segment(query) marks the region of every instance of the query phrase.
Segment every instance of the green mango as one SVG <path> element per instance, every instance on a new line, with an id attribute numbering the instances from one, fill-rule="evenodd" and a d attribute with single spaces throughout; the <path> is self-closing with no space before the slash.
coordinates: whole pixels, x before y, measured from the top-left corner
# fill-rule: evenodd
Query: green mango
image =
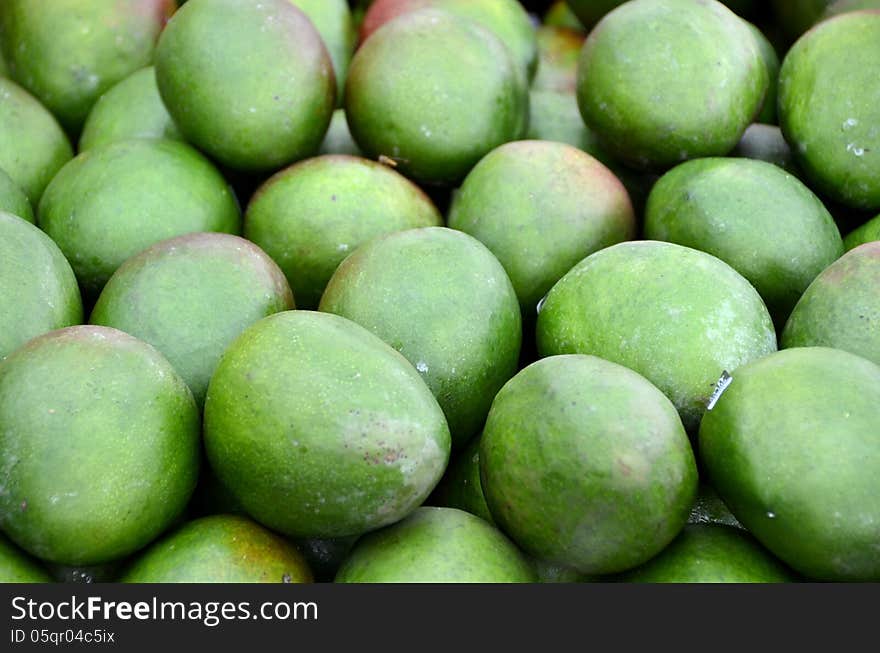
<path id="1" fill-rule="evenodd" d="M 587 125 L 595 131 L 608 152 L 631 167 L 660 171 L 686 159 L 725 155 L 733 149 L 762 106 L 768 85 L 768 70 L 757 43 L 745 22 L 716 0 L 631 0 L 607 16 L 589 35 L 580 55 L 577 93 L 580 110 Z"/>
<path id="2" fill-rule="evenodd" d="M 462 232 L 438 226 L 397 232 L 371 240 L 352 253 L 334 273 L 321 300 L 319 310 L 341 315 L 370 330 L 403 354 L 425 379 L 444 411 L 456 447 L 462 447 L 481 430 L 493 398 L 501 387 L 516 371 L 522 338 L 521 315 L 515 291 L 502 265 L 483 244 Z"/>
<path id="3" fill-rule="evenodd" d="M 840 349 L 859 355 L 880 365 L 880 265 L 880 242 L 874 241 L 855 247 L 821 272 L 807 289 L 794 309 L 781 335 L 782 348 L 823 346 Z"/>
<path id="4" fill-rule="evenodd" d="M 336 101 L 336 83 L 331 59 L 313 23 L 288 0 L 191 0 L 173 16 L 161 36 L 155 54 L 156 78 L 161 99 L 184 137 L 227 168 L 248 173 L 271 172 L 317 152 L 329 124 Z"/>
<path id="5" fill-rule="evenodd" d="M 880 581 L 880 559 L 877 555 L 877 544 L 880 539 L 880 496 L 877 492 L 877 480 L 880 475 L 880 365 L 842 350 L 819 347 L 785 349 L 732 371 L 732 381 L 711 410 L 707 412 L 699 429 L 699 451 L 710 481 L 737 519 L 768 549 L 796 571 L 813 580 L 844 581 Z"/>
<path id="6" fill-rule="evenodd" d="M 8 213 L 21 218 L 33 224 L 35 220 L 32 207 L 27 197 L 22 190 L 11 178 L 6 172 L 0 169 L 0 212 Z"/>
<path id="7" fill-rule="evenodd" d="M 671 242 L 701 250 L 720 258 L 746 278 L 760 294 L 780 329 L 795 305 L 815 277 L 844 253 L 843 243 L 835 222 L 820 200 L 796 178 L 770 163 L 740 158 L 704 158 L 681 164 L 664 175 L 654 186 L 647 201 L 644 232 L 646 238 Z"/>
<path id="8" fill-rule="evenodd" d="M 205 445 L 209 461 L 221 482 L 255 520 L 277 531 L 296 538 L 334 538 L 360 534 L 402 519 L 422 503 L 440 479 L 448 462 L 450 447 L 449 431 L 440 408 L 416 370 L 398 353 L 359 325 L 335 315 L 305 311 L 287 311 L 262 319 L 242 333 L 225 352 L 210 382 L 205 405 Z"/>
<path id="9" fill-rule="evenodd" d="M 349 128 L 358 146 L 370 157 L 391 160 L 400 172 L 423 183 L 449 185 L 457 184 L 484 155 L 502 143 L 519 138 L 525 133 L 528 123 L 528 91 L 525 79 L 504 44 L 491 33 L 470 21 L 439 10 L 422 10 L 399 17 L 366 41 L 354 55 L 346 85 L 345 108 Z"/>
<path id="10" fill-rule="evenodd" d="M 596 250 L 636 237 L 636 223 L 631 202 L 624 186 L 612 172 L 593 157 L 570 145 L 545 141 L 518 141 L 500 146 L 485 156 L 471 171 L 454 197 L 448 216 L 448 227 L 468 233 L 487 246 L 503 265 L 514 287 L 526 322 L 533 322 L 538 303 L 559 279 L 578 262 Z"/>
<path id="11" fill-rule="evenodd" d="M 3 462 L 4 493 L 0 494 L 0 524 L 7 535 L 25 550 L 41 559 L 66 565 L 93 565 L 121 559 L 148 544 L 182 513 L 196 483 L 199 462 L 200 414 L 186 385 L 163 356 L 151 346 L 115 329 L 92 326 L 76 326 L 57 330 L 32 340 L 0 362 L 0 458 Z"/>
<path id="12" fill-rule="evenodd" d="M 4 584 L 17 583 L 48 583 L 52 582 L 51 576 L 41 563 L 25 553 L 0 534 L 0 583 Z"/>
<path id="13" fill-rule="evenodd" d="M 551 289 L 543 304 L 536 323 L 538 350 L 542 356 L 577 353 L 594 355 L 623 365 L 645 376 L 673 401 L 688 432 L 695 433 L 719 377 L 747 362 L 776 351 L 776 336 L 769 313 L 756 290 L 733 268 L 712 255 L 675 244 L 653 241 L 626 242 L 598 251 L 577 264 Z"/>
<path id="14" fill-rule="evenodd" d="M 12 81 L 0 77 L 0 167 L 26 195 L 32 207 L 36 208 L 46 187 L 55 175 L 73 156 L 71 144 L 54 117 L 32 96 Z"/>
<path id="15" fill-rule="evenodd" d="M 36 2 L 32 0 L 4 0 L 0 5 L 0 39 L 10 76 L 38 98 L 58 119 L 72 137 L 76 138 L 92 106 L 102 93 L 135 71 L 151 63 L 157 39 L 165 23 L 177 7 L 174 0 L 54 0 L 50 2 Z"/>
<path id="16" fill-rule="evenodd" d="M 877 216 L 850 232 L 844 239 L 844 244 L 847 250 L 851 250 L 863 244 L 875 241 L 880 240 L 880 216 Z"/>
<path id="17" fill-rule="evenodd" d="M 797 163 L 815 189 L 847 207 L 872 211 L 880 209 L 880 106 L 876 99 L 880 91 L 880 77 L 876 73 L 876 63 L 880 57 L 880 12 L 855 12 L 838 16 L 820 23 L 801 38 L 786 54 L 780 73 L 779 100 L 779 121 L 785 138 L 791 146 Z"/>
<path id="18" fill-rule="evenodd" d="M 74 272 L 58 247 L 42 230 L 16 216 L 0 211 L 0 359 L 4 358 L 32 338 L 56 329 L 79 324 L 83 318 L 83 308 Z"/>
<path id="19" fill-rule="evenodd" d="M 198 405 L 202 407 L 209 382 L 223 352 L 247 327 L 265 316 L 294 308 L 294 298 L 281 270 L 262 250 L 251 242 L 233 235 L 214 233 L 196 233 L 165 240 L 128 259 L 112 276 L 101 293 L 91 313 L 90 323 L 122 330 L 152 345 L 162 352 L 188 385 Z"/>
<path id="20" fill-rule="evenodd" d="M 294 545 L 243 516 L 229 515 L 214 515 L 189 522 L 152 545 L 132 562 L 119 581 L 123 583 L 312 583 L 313 577 L 302 555 Z"/>
<path id="21" fill-rule="evenodd" d="M 772 583 L 776 584 L 795 582 L 795 578 L 787 568 L 760 546 L 752 536 L 740 529 L 718 524 L 687 525 L 680 535 L 659 555 L 639 568 L 613 578 L 618 582 L 633 583 L 713 583 Z"/>
<path id="22" fill-rule="evenodd" d="M 690 443 L 674 405 L 656 387 L 638 374 L 622 366 L 592 356 L 571 355 L 547 357 L 523 369 L 500 390 L 492 405 L 480 444 L 480 466 L 483 492 L 496 523 L 528 554 L 588 574 L 615 574 L 648 561 L 673 540 L 686 522 L 697 490 L 697 469 Z"/>
<path id="23" fill-rule="evenodd" d="M 86 296 L 95 298 L 114 272 L 128 258 L 165 239 L 193 232 L 239 233 L 241 226 L 241 215 L 235 196 L 218 170 L 196 150 L 181 142 L 157 139 L 134 139 L 98 147 L 80 154 L 72 160 L 55 176 L 42 197 L 37 213 L 40 227 L 55 240 L 70 262 Z"/>
<path id="24" fill-rule="evenodd" d="M 430 199 L 417 186 L 389 167 L 373 161 L 350 156 L 334 155 L 313 158 L 290 167 L 274 175 L 257 190 L 247 208 L 244 224 L 244 235 L 262 248 L 277 262 L 288 279 L 300 308 L 316 309 L 330 277 L 343 260 L 360 245 L 377 236 L 405 229 L 442 225 L 442 217 Z"/>
<path id="25" fill-rule="evenodd" d="M 421 507 L 403 521 L 361 538 L 334 578 L 336 583 L 536 583 L 535 571 L 529 561 L 502 533 L 482 519 L 463 511 L 452 508 Z"/>
<path id="26" fill-rule="evenodd" d="M 159 95 L 155 77 L 155 68 L 149 66 L 134 73 L 109 89 L 99 97 L 87 117 L 79 140 L 79 151 L 81 152 L 103 145 L 136 138 L 162 138 L 176 140 L 184 140 L 167 111 Z"/>

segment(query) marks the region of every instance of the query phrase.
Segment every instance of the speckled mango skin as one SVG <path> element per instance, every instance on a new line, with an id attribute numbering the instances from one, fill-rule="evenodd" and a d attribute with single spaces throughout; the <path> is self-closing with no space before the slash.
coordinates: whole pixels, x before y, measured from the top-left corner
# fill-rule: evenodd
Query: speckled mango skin
<path id="1" fill-rule="evenodd" d="M 300 308 L 316 309 L 328 282 L 340 263 L 362 244 L 377 236 L 405 229 L 443 225 L 442 217 L 427 195 L 413 183 L 389 167 L 363 158 L 337 155 L 312 158 L 280 171 L 261 186 L 250 201 L 245 215 L 244 232 L 246 237 L 264 249 L 279 265 L 289 281 Z"/>
<path id="2" fill-rule="evenodd" d="M 0 495 L 0 524 L 7 535 L 26 551 L 44 560 L 69 565 L 91 565 L 119 559 L 146 545 L 183 512 L 198 477 L 200 421 L 198 411 L 189 389 L 167 361 L 151 346 L 112 328 L 76 326 L 58 330 L 32 340 L 0 363 L 0 454 L 3 491 Z"/>
<path id="3" fill-rule="evenodd" d="M 0 166 L 25 193 L 33 208 L 36 207 L 45 188 L 61 167 L 73 157 L 73 150 L 67 137 L 54 117 L 32 96 L 11 80 L 0 78 Z"/>
<path id="4" fill-rule="evenodd" d="M 500 146 L 485 156 L 469 174 L 455 195 L 448 217 L 448 227 L 466 232 L 487 246 L 503 265 L 516 291 L 523 315 L 533 322 L 538 302 L 571 267 L 594 251 L 636 237 L 636 224 L 633 208 L 626 190 L 618 178 L 598 160 L 570 145 L 545 141 L 517 141 Z"/>
<path id="5" fill-rule="evenodd" d="M 281 270 L 261 249 L 247 240 L 229 234 L 200 233 L 186 235 L 164 241 L 127 260 L 113 275 L 98 298 L 90 318 L 91 323 L 120 329 L 151 344 L 166 356 L 190 388 L 198 405 L 202 406 L 210 379 L 223 352 L 242 331 L 263 317 L 294 308 L 294 298 Z"/>
<path id="6" fill-rule="evenodd" d="M 824 270 L 806 290 L 789 318 L 781 337 L 782 348 L 823 346 L 844 350 L 868 359 L 880 366 L 880 242 L 869 242 L 851 250 Z"/>
<path id="7" fill-rule="evenodd" d="M 137 138 L 162 138 L 176 140 L 184 140 L 167 111 L 159 95 L 155 79 L 155 68 L 150 66 L 139 70 L 112 87 L 99 97 L 85 121 L 78 146 L 80 152 L 110 143 Z"/>
<path id="8" fill-rule="evenodd" d="M 29 556 L 0 534 L 0 583 L 4 584 L 15 583 L 50 583 L 52 580 L 47 570 L 37 561 Z"/>
<path id="9" fill-rule="evenodd" d="M 680 535 L 659 555 L 644 565 L 627 573 L 617 576 L 612 580 L 628 583 L 772 583 L 776 584 L 796 582 L 794 575 L 781 563 L 770 554 L 751 536 L 740 529 L 718 524 L 687 525 Z"/>
<path id="10" fill-rule="evenodd" d="M 646 206 L 644 232 L 646 238 L 671 242 L 701 250 L 720 258 L 744 276 L 761 295 L 776 324 L 781 327 L 805 290 L 819 273 L 844 253 L 843 242 L 835 222 L 820 200 L 796 178 L 770 163 L 740 158 L 706 158 L 682 163 L 664 175 L 653 187 Z"/>
<path id="11" fill-rule="evenodd" d="M 855 209 L 880 210 L 880 78 L 877 74 L 876 62 L 880 59 L 880 11 L 851 12 L 822 22 L 798 40 L 785 57 L 780 74 L 779 99 L 779 121 L 785 138 L 791 145 L 796 161 L 816 188 L 838 202 Z"/>
<path id="12" fill-rule="evenodd" d="M 784 350 L 733 371 L 733 381 L 701 423 L 699 438 L 701 459 L 712 483 L 737 519 L 766 547 L 795 570 L 814 580 L 845 581 L 877 581 L 880 577 L 880 556 L 876 555 L 880 534 L 880 496 L 876 490 L 880 471 L 880 365 L 836 348 L 809 347 Z"/>
<path id="13" fill-rule="evenodd" d="M 168 18 L 176 8 L 174 0 L 54 0 L 36 3 L 32 0 L 5 0 L 0 8 L 0 39 L 10 76 L 36 96 L 54 114 L 69 133 L 76 136 L 93 104 L 103 92 L 138 69 L 150 64 L 158 36 Z"/>
<path id="14" fill-rule="evenodd" d="M 352 60 L 345 92 L 345 110 L 351 134 L 362 150 L 372 158 L 384 156 L 396 161 L 397 169 L 407 176 L 425 183 L 445 185 L 457 184 L 481 157 L 498 145 L 522 137 L 528 126 L 528 91 L 525 79 L 503 44 L 490 32 L 470 21 L 444 12 L 427 9 L 407 14 L 385 25 L 360 47 Z"/>
<path id="15" fill-rule="evenodd" d="M 321 302 L 319 310 L 344 316 L 367 328 L 403 354 L 421 374 L 436 397 L 447 418 L 455 447 L 461 447 L 480 431 L 494 396 L 504 383 L 516 372 L 522 338 L 521 317 L 515 291 L 503 267 L 487 248 L 475 239 L 459 231 L 438 227 L 429 227 L 398 232 L 372 240 L 348 257 L 332 276 Z"/>
<path id="16" fill-rule="evenodd" d="M 6 172 L 0 169 L 0 211 L 14 215 L 23 219 L 33 224 L 35 221 L 33 210 L 27 197 L 21 189 L 9 176 Z"/>
<path id="17" fill-rule="evenodd" d="M 331 59 L 337 86 L 336 95 L 336 103 L 341 105 L 344 89 L 344 85 L 348 69 L 355 45 L 356 34 L 352 21 L 351 11 L 346 0 L 289 0 L 310 19 L 320 36 Z"/>
<path id="18" fill-rule="evenodd" d="M 135 560 L 119 580 L 123 583 L 312 583 L 313 576 L 302 556 L 293 544 L 244 517 L 231 515 L 215 515 L 191 521 L 151 546 Z"/>
<path id="19" fill-rule="evenodd" d="M 470 443 L 453 458 L 444 476 L 432 497 L 432 501 L 435 505 L 463 510 L 494 524 L 494 520 L 485 499 L 482 489 L 480 474 L 479 455 L 480 437 L 474 437 Z"/>
<path id="20" fill-rule="evenodd" d="M 480 443 L 480 466 L 483 492 L 496 523 L 525 551 L 538 558 L 573 568 L 585 574 L 612 574 L 640 565 L 661 551 L 685 525 L 697 490 L 697 469 L 691 446 L 675 407 L 656 387 L 630 369 L 592 356 L 569 355 L 548 357 L 525 368 L 504 386 L 494 400 Z"/>
<path id="21" fill-rule="evenodd" d="M 527 13 L 518 0 L 375 0 L 367 11 L 361 31 L 361 42 L 366 41 L 374 32 L 387 23 L 405 14 L 426 8 L 440 10 L 461 18 L 472 21 L 491 32 L 505 45 L 525 77 L 532 79 L 535 75 L 538 64 L 538 48 L 535 30 Z"/>
<path id="22" fill-rule="evenodd" d="M 450 13 L 465 19 L 471 20 L 493 33 L 509 50 L 518 65 L 528 79 L 533 79 L 538 65 L 537 42 L 535 30 L 525 9 L 518 0 L 432 0 L 431 6 Z"/>
<path id="23" fill-rule="evenodd" d="M 335 583 L 532 583 L 537 581 L 534 569 L 522 553 L 496 528 L 480 518 L 463 511 L 451 508 L 421 507 L 403 521 L 361 539 L 336 575 Z"/>
<path id="24" fill-rule="evenodd" d="M 537 321 L 537 346 L 541 356 L 577 353 L 594 355 L 623 365 L 643 375 L 673 401 L 688 432 L 695 433 L 708 400 L 721 373 L 776 351 L 776 336 L 769 313 L 755 289 L 729 265 L 711 255 L 671 243 L 642 241 L 622 243 L 602 250 L 581 261 L 555 285 L 546 298 Z"/>
<path id="25" fill-rule="evenodd" d="M 581 52 L 578 76 L 578 102 L 583 117 L 613 156 L 636 168 L 661 170 L 687 159 L 728 154 L 761 108 L 768 83 L 767 70 L 756 42 L 745 22 L 715 0 L 632 0 L 607 15 L 589 35 Z"/>
<path id="26" fill-rule="evenodd" d="M 318 151 L 335 107 L 336 85 L 331 58 L 311 21 L 288 0 L 191 0 L 174 15 L 161 35 L 155 54 L 156 77 L 160 95 L 179 130 L 192 143 L 228 168 L 250 173 L 271 172 Z"/>
<path id="27" fill-rule="evenodd" d="M 877 216 L 855 229 L 846 236 L 844 240 L 845 248 L 849 251 L 863 244 L 880 240 L 880 216 Z"/>
<path id="28" fill-rule="evenodd" d="M 45 192 L 38 208 L 38 223 L 58 244 L 73 267 L 85 295 L 96 296 L 113 273 L 125 260 L 160 241 L 183 234 L 197 232 L 239 233 L 242 219 L 235 197 L 219 171 L 200 153 L 184 143 L 169 140 L 135 139 L 102 146 L 80 154 L 59 171 Z"/>
<path id="29" fill-rule="evenodd" d="M 79 324 L 83 318 L 83 309 L 79 291 L 73 271 L 56 244 L 41 230 L 16 216 L 0 211 L 0 360 L 34 337 L 64 327 Z"/>
<path id="30" fill-rule="evenodd" d="M 254 519 L 275 530 L 294 537 L 338 537 L 359 534 L 400 520 L 420 505 L 439 481 L 448 462 L 450 447 L 449 431 L 439 406 L 414 368 L 394 350 L 361 327 L 339 316 L 305 311 L 287 311 L 265 318 L 248 329 L 227 349 L 210 383 L 205 406 L 205 447 L 213 470 Z"/>

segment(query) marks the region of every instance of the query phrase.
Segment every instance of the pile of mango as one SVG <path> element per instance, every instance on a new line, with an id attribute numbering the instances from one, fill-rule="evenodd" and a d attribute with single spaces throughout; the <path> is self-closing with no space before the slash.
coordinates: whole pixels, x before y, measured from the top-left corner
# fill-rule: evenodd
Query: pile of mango
<path id="1" fill-rule="evenodd" d="M 318 582 L 418 583 L 879 581 L 880 564 L 880 0 L 571 0 L 565 3 L 475 0 L 2 0 L 0 18 L 0 582 Z"/>

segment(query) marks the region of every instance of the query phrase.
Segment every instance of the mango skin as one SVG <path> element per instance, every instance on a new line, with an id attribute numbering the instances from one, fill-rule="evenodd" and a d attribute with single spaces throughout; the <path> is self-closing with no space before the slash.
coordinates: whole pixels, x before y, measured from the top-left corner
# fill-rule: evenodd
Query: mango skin
<path id="1" fill-rule="evenodd" d="M 792 568 L 812 580 L 845 581 L 876 581 L 880 578 L 880 559 L 877 555 L 877 543 L 880 539 L 880 495 L 876 492 L 880 463 L 880 366 L 845 351 L 819 347 L 786 349 L 733 371 L 733 381 L 702 421 L 699 435 L 700 454 L 710 481 L 735 516 L 762 544 Z"/>
<path id="2" fill-rule="evenodd" d="M 137 138 L 161 138 L 173 140 L 184 140 L 167 111 L 160 97 L 156 83 L 154 67 L 149 66 L 135 72 L 106 91 L 96 102 L 89 113 L 82 130 L 78 145 L 79 152 L 110 143 Z"/>
<path id="3" fill-rule="evenodd" d="M 26 196 L 19 186 L 12 180 L 6 172 L 0 169 L 0 212 L 9 213 L 33 224 L 35 220 L 32 207 Z"/>
<path id="4" fill-rule="evenodd" d="M 845 248 L 849 251 L 863 244 L 880 240 L 880 216 L 877 216 L 852 231 L 845 237 L 844 242 Z"/>
<path id="5" fill-rule="evenodd" d="M 442 11 L 473 22 L 493 33 L 506 47 L 524 76 L 529 80 L 534 79 L 538 65 L 538 47 L 535 31 L 527 12 L 518 0 L 374 0 L 367 12 L 361 30 L 361 43 L 367 40 L 374 32 L 387 23 L 405 14 L 422 9 L 433 9 Z"/>
<path id="6" fill-rule="evenodd" d="M 782 348 L 823 346 L 844 350 L 868 359 L 880 365 L 880 260 L 880 242 L 869 242 L 849 251 L 823 271 L 806 290 L 791 315 L 781 335 Z"/>
<path id="7" fill-rule="evenodd" d="M 338 316 L 306 311 L 287 311 L 267 317 L 250 327 L 227 349 L 210 383 L 205 406 L 205 447 L 212 469 L 253 518 L 276 531 L 297 538 L 322 538 L 355 535 L 401 520 L 425 500 L 439 480 L 448 462 L 450 447 L 449 432 L 440 407 L 416 371 L 401 355 L 363 328 Z"/>
<path id="8" fill-rule="evenodd" d="M 73 271 L 57 245 L 41 230 L 16 216 L 0 211 L 0 360 L 5 357 L 32 338 L 56 329 L 78 324 L 83 320 L 83 309 L 79 291 Z"/>
<path id="9" fill-rule="evenodd" d="M 636 223 L 631 201 L 626 190 L 618 178 L 600 162 L 577 148 L 565 144 L 543 141 L 517 141 L 500 146 L 485 156 L 469 174 L 455 195 L 448 216 L 448 226 L 469 234 L 487 246 L 503 265 L 515 289 L 523 314 L 533 321 L 538 303 L 556 282 L 578 262 L 596 250 L 636 237 Z"/>
<path id="10" fill-rule="evenodd" d="M 320 310 L 346 317 L 367 328 L 402 353 L 419 372 L 436 397 L 446 416 L 455 448 L 461 447 L 480 431 L 494 396 L 504 383 L 516 372 L 522 338 L 521 315 L 515 291 L 503 267 L 487 248 L 475 239 L 459 231 L 438 227 L 429 227 L 398 232 L 377 238 L 363 245 L 343 262 L 331 278 L 320 304 Z"/>
<path id="11" fill-rule="evenodd" d="M 337 86 L 336 95 L 337 104 L 341 104 L 349 64 L 354 51 L 356 35 L 349 6 L 347 0 L 289 0 L 308 17 L 319 34 L 331 59 Z"/>
<path id="12" fill-rule="evenodd" d="M 666 173 L 654 186 L 647 202 L 644 231 L 646 238 L 671 242 L 701 250 L 720 258 L 740 273 L 758 290 L 776 324 L 781 328 L 803 293 L 818 274 L 844 253 L 843 242 L 835 222 L 820 200 L 800 181 L 770 163 L 745 159 L 705 158 L 684 163 Z"/>
<path id="13" fill-rule="evenodd" d="M 161 354 L 149 345 L 112 328 L 75 325 L 31 340 L 0 363 L 0 458 L 3 462 L 4 491 L 0 497 L 0 524 L 7 535 L 26 551 L 44 560 L 69 565 L 91 565 L 117 560 L 143 547 L 170 525 L 183 511 L 198 477 L 200 426 L 199 414 L 189 389 Z"/>
<path id="14" fill-rule="evenodd" d="M 417 186 L 389 167 L 366 159 L 339 155 L 317 157 L 296 164 L 274 175 L 257 190 L 246 209 L 243 235 L 266 251 L 279 265 L 288 279 L 300 308 L 315 310 L 333 273 L 346 257 L 371 238 L 403 229 L 443 225 L 442 217 L 429 198 Z"/>
<path id="15" fill-rule="evenodd" d="M 187 140 L 229 169 L 252 173 L 270 172 L 315 153 L 321 144 L 335 106 L 336 85 L 331 58 L 311 21 L 288 0 L 191 0 L 174 15 L 160 37 L 155 56 L 156 77 L 160 95 L 174 121 Z"/>
<path id="16" fill-rule="evenodd" d="M 623 365 L 643 375 L 673 401 L 688 432 L 695 433 L 714 386 L 724 369 L 731 371 L 749 361 L 776 351 L 776 336 L 769 313 L 755 289 L 729 265 L 711 255 L 678 245 L 654 241 L 620 243 L 595 253 L 580 262 L 555 285 L 546 298 L 537 320 L 537 343 L 540 356 L 577 353 L 594 355 Z"/>
<path id="17" fill-rule="evenodd" d="M 113 273 L 125 260 L 157 242 L 186 233 L 209 232 L 239 233 L 242 219 L 235 197 L 219 171 L 195 149 L 179 141 L 136 139 L 111 144 L 86 151 L 72 160 L 53 178 L 38 207 L 38 223 L 58 244 L 73 267 L 85 295 L 95 298 Z"/>
<path id="18" fill-rule="evenodd" d="M 119 582 L 126 583 L 312 583 L 313 576 L 302 556 L 293 544 L 244 517 L 231 515 L 215 515 L 191 521 L 165 537 L 140 554 L 122 576 Z"/>
<path id="19" fill-rule="evenodd" d="M 498 145 L 521 137 L 526 132 L 528 121 L 528 91 L 525 79 L 503 44 L 490 32 L 472 22 L 441 11 L 422 10 L 407 14 L 385 25 L 360 47 L 353 58 L 346 84 L 345 107 L 349 128 L 356 143 L 371 158 L 386 157 L 396 162 L 397 169 L 405 175 L 423 183 L 449 186 L 458 183 L 481 157 Z"/>
<path id="20" fill-rule="evenodd" d="M 531 583 L 537 580 L 534 570 L 524 555 L 497 529 L 478 517 L 453 508 L 421 507 L 403 521 L 361 538 L 334 578 L 336 583 Z"/>
<path id="21" fill-rule="evenodd" d="M 768 84 L 768 73 L 757 44 L 745 22 L 715 0 L 634 0 L 609 13 L 588 36 L 580 56 L 578 75 L 578 100 L 581 114 L 611 154 L 634 168 L 661 170 L 685 160 L 709 156 L 723 156 L 731 151 L 761 108 Z"/>
<path id="22" fill-rule="evenodd" d="M 33 208 L 37 206 L 44 190 L 54 176 L 73 156 L 73 150 L 67 137 L 54 117 L 30 94 L 11 80 L 0 78 L 0 166 L 25 193 Z"/>
<path id="23" fill-rule="evenodd" d="M 212 233 L 198 233 L 165 240 L 130 258 L 111 277 L 94 306 L 90 319 L 92 324 L 114 327 L 148 342 L 165 355 L 190 388 L 198 405 L 202 406 L 210 379 L 223 352 L 241 332 L 261 318 L 294 307 L 294 298 L 281 270 L 262 250 L 251 242 L 233 235 Z"/>
<path id="24" fill-rule="evenodd" d="M 876 73 L 876 63 L 880 56 L 880 10 L 848 13 L 823 21 L 803 36 L 786 54 L 780 73 L 779 100 L 779 124 L 799 166 L 816 189 L 848 207 L 865 210 L 880 210 L 880 131 L 876 128 L 880 120 L 880 78 Z"/>
<path id="25" fill-rule="evenodd" d="M 547 357 L 523 369 L 500 390 L 492 405 L 480 444 L 480 471 L 485 498 L 496 523 L 524 550 L 535 557 L 569 567 L 585 574 L 611 574 L 640 565 L 661 551 L 685 525 L 697 490 L 697 469 L 690 443 L 674 405 L 654 386 L 638 374 L 622 366 L 591 356 L 572 355 Z"/>
<path id="26" fill-rule="evenodd" d="M 795 577 L 787 568 L 770 554 L 750 535 L 740 529 L 718 524 L 687 525 L 679 536 L 658 556 L 638 568 L 614 578 L 616 582 L 635 583 L 785 583 L 795 582 Z"/>
<path id="27" fill-rule="evenodd" d="M 7 0 L 0 9 L 0 40 L 11 77 L 40 99 L 73 137 L 77 135 L 91 107 L 102 93 L 135 71 L 151 63 L 157 38 L 165 23 L 176 7 L 174 0 L 53 0 L 49 2 L 35 2 L 31 0 Z"/>
<path id="28" fill-rule="evenodd" d="M 0 583 L 4 584 L 17 583 L 49 583 L 53 580 L 47 570 L 37 561 L 0 535 Z"/>

